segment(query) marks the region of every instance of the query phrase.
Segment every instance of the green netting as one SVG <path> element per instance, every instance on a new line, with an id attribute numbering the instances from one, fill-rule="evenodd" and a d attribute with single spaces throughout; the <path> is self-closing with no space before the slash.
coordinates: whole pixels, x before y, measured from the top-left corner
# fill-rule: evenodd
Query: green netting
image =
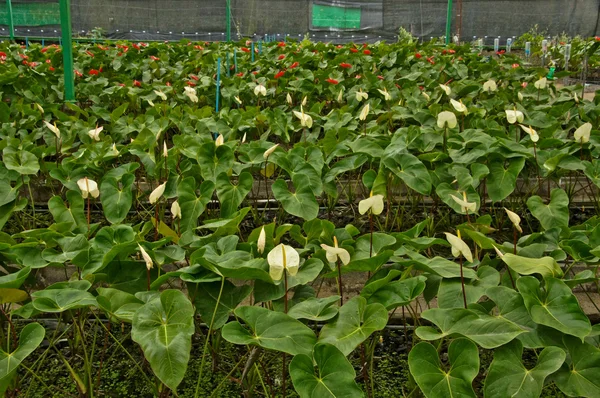
<path id="1" fill-rule="evenodd" d="M 341 7 L 322 5 L 313 3 L 312 14 L 312 23 L 313 27 L 318 28 L 352 29 L 359 29 L 361 22 L 361 8 L 355 8 Z"/>
<path id="2" fill-rule="evenodd" d="M 59 2 L 54 2 L 50 3 L 12 3 L 14 26 L 33 26 L 56 25 L 60 24 L 60 19 Z M 0 23 L 7 25 L 9 24 L 8 8 L 6 2 L 2 1 L 0 4 Z"/>

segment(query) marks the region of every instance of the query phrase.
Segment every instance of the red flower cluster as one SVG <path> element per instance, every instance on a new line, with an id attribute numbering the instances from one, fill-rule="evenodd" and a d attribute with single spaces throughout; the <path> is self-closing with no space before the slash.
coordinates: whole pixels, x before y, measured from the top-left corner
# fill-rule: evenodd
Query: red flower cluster
<path id="1" fill-rule="evenodd" d="M 133 82 L 133 86 L 137 87 L 141 87 L 142 85 L 140 81 L 134 80 Z"/>
<path id="2" fill-rule="evenodd" d="M 149 57 L 154 61 L 159 61 L 160 59 L 160 58 L 153 55 Z"/>
<path id="3" fill-rule="evenodd" d="M 352 66 L 351 64 L 347 63 L 342 63 L 341 62 L 340 67 L 347 69 L 351 68 Z"/>
<path id="4" fill-rule="evenodd" d="M 371 55 L 371 51 L 367 49 L 366 49 L 362 52 L 366 55 Z"/>
<path id="5" fill-rule="evenodd" d="M 242 47 L 241 50 L 242 51 L 246 53 L 250 53 L 251 51 L 250 49 L 246 47 Z"/>
<path id="6" fill-rule="evenodd" d="M 186 84 L 187 86 L 191 87 L 195 87 L 196 85 L 197 84 L 191 81 L 187 81 Z"/>
<path id="7" fill-rule="evenodd" d="M 199 80 L 198 76 L 194 75 L 191 75 L 189 76 L 192 80 L 197 81 Z"/>
<path id="8" fill-rule="evenodd" d="M 279 72 L 276 74 L 275 74 L 274 78 L 277 79 L 278 79 L 284 76 L 285 75 L 285 71 L 281 71 Z"/>
<path id="9" fill-rule="evenodd" d="M 422 58 L 422 55 L 419 53 L 415 53 L 415 58 L 420 59 Z"/>
<path id="10" fill-rule="evenodd" d="M 48 51 L 48 47 L 45 47 L 40 50 L 41 52 L 42 53 L 46 53 Z"/>
<path id="11" fill-rule="evenodd" d="M 433 59 L 434 57 L 432 56 L 428 58 L 427 57 L 427 62 L 428 62 L 432 65 L 436 64 L 435 63 Z"/>
<path id="12" fill-rule="evenodd" d="M 358 51 L 359 50 L 353 47 L 349 49 L 351 50 L 350 51 L 353 53 L 357 53 Z"/>
<path id="13" fill-rule="evenodd" d="M 101 72 L 100 71 L 95 69 L 91 69 L 89 72 L 89 75 L 97 75 Z"/>
<path id="14" fill-rule="evenodd" d="M 75 75 L 78 77 L 82 77 L 83 75 L 82 73 L 77 70 L 74 70 Z"/>
<path id="15" fill-rule="evenodd" d="M 94 57 L 96 56 L 91 52 L 92 51 L 87 50 L 86 49 L 86 54 L 93 58 Z"/>
<path id="16" fill-rule="evenodd" d="M 4 62 L 6 60 L 7 56 L 5 52 L 0 52 L 0 61 Z"/>
<path id="17" fill-rule="evenodd" d="M 519 67 L 520 65 L 517 63 L 513 63 L 512 66 L 513 69 L 515 69 Z"/>
<path id="18" fill-rule="evenodd" d="M 299 62 L 295 62 L 289 66 L 289 69 L 293 69 L 299 66 Z"/>
<path id="19" fill-rule="evenodd" d="M 522 88 L 526 88 L 528 84 L 527 82 L 524 82 L 521 84 Z"/>
<path id="20" fill-rule="evenodd" d="M 244 73 L 242 72 L 240 72 L 235 75 L 238 77 L 243 77 L 244 75 Z"/>
<path id="21" fill-rule="evenodd" d="M 278 45 L 278 47 L 285 47 L 286 45 L 286 43 L 284 42 L 279 42 Z"/>
<path id="22" fill-rule="evenodd" d="M 284 54 L 280 54 L 282 55 L 279 55 L 278 59 L 281 60 L 285 59 L 285 55 Z"/>
<path id="23" fill-rule="evenodd" d="M 205 49 L 203 47 L 199 45 L 195 45 L 194 48 L 201 51 Z"/>
<path id="24" fill-rule="evenodd" d="M 330 78 L 326 79 L 327 82 L 331 84 L 336 85 L 339 83 L 337 80 Z"/>

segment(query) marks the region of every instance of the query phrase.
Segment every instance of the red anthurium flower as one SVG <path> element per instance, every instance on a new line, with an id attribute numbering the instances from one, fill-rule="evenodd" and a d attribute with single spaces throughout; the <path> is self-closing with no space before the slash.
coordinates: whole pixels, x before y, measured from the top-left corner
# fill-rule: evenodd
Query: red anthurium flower
<path id="1" fill-rule="evenodd" d="M 55 68 L 51 66 L 49 67 L 49 71 L 53 72 L 54 70 L 55 72 Z"/>
<path id="2" fill-rule="evenodd" d="M 383 80 L 385 78 L 381 75 L 379 75 L 376 77 L 380 80 Z"/>
<path id="3" fill-rule="evenodd" d="M 119 83 L 120 88 L 121 87 L 125 87 L 125 84 L 123 83 Z"/>
<path id="4" fill-rule="evenodd" d="M 299 62 L 294 62 L 294 63 L 290 65 L 289 69 L 293 69 L 299 66 Z"/>
<path id="5" fill-rule="evenodd" d="M 82 77 L 83 75 L 82 73 L 77 70 L 74 71 L 74 72 L 77 77 Z"/>
<path id="6" fill-rule="evenodd" d="M 45 47 L 41 49 L 41 52 L 44 53 L 48 51 L 48 49 L 49 48 Z"/>
<path id="7" fill-rule="evenodd" d="M 528 84 L 527 82 L 524 82 L 520 85 L 524 88 L 526 88 Z"/>
<path id="8" fill-rule="evenodd" d="M 336 85 L 339 83 L 337 80 L 330 78 L 329 78 L 325 80 L 331 84 Z"/>
<path id="9" fill-rule="evenodd" d="M 28 59 L 28 56 L 24 54 L 19 54 L 19 56 L 23 59 Z"/>
<path id="10" fill-rule="evenodd" d="M 336 48 L 339 49 L 343 48 L 343 46 L 341 45 L 337 45 Z"/>
<path id="11" fill-rule="evenodd" d="M 275 74 L 274 78 L 277 79 L 278 79 L 284 76 L 285 75 L 285 71 L 281 71 L 279 72 L 276 74 Z"/>
<path id="12" fill-rule="evenodd" d="M 340 67 L 347 69 L 352 67 L 352 65 L 348 63 L 342 63 L 341 62 Z"/>
<path id="13" fill-rule="evenodd" d="M 170 88 L 171 84 L 170 82 L 166 82 L 166 86 L 169 86 Z"/>
<path id="14" fill-rule="evenodd" d="M 418 59 L 422 58 L 422 55 L 419 53 L 415 53 L 414 57 Z"/>
<path id="15" fill-rule="evenodd" d="M 285 47 L 286 45 L 286 43 L 284 42 L 279 42 L 278 45 L 278 47 Z"/>
<path id="16" fill-rule="evenodd" d="M 5 52 L 0 52 L 0 58 L 3 60 L 5 60 L 7 56 Z"/>
<path id="17" fill-rule="evenodd" d="M 253 75 L 257 75 L 258 73 L 258 71 L 253 71 L 252 73 Z"/>
<path id="18" fill-rule="evenodd" d="M 427 61 L 432 65 L 436 64 L 435 63 L 433 60 L 434 57 L 432 56 L 428 58 L 427 57 Z"/>
<path id="19" fill-rule="evenodd" d="M 134 43 L 133 45 L 132 43 L 133 48 L 135 48 L 137 50 L 141 49 L 140 48 L 140 46 Z"/>
<path id="20" fill-rule="evenodd" d="M 561 40 L 560 45 L 565 45 L 566 44 L 563 40 L 562 42 Z"/>
<path id="21" fill-rule="evenodd" d="M 99 72 L 103 72 L 103 68 L 101 66 L 99 69 Z"/>
<path id="22" fill-rule="evenodd" d="M 363 43 L 363 48 L 365 48 L 369 45 L 367 43 Z"/>
<path id="23" fill-rule="evenodd" d="M 366 49 L 362 52 L 366 55 L 371 55 L 371 51 L 367 49 Z"/>
<path id="24" fill-rule="evenodd" d="M 596 36 L 595 39 L 595 41 L 600 41 L 600 36 Z"/>
<path id="25" fill-rule="evenodd" d="M 186 84 L 191 87 L 195 87 L 196 85 L 197 84 L 191 81 L 187 81 Z"/>
<path id="26" fill-rule="evenodd" d="M 349 49 L 351 50 L 350 51 L 353 53 L 357 53 L 359 51 L 355 48 L 353 47 Z"/>
<path id="27" fill-rule="evenodd" d="M 92 68 L 89 72 L 90 75 L 97 75 L 99 74 L 99 70 L 93 69 Z"/>
<path id="28" fill-rule="evenodd" d="M 141 82 L 136 80 L 133 81 L 133 86 L 137 87 L 141 87 Z"/>
<path id="29" fill-rule="evenodd" d="M 205 49 L 203 47 L 199 45 L 195 45 L 194 48 L 201 51 Z"/>
<path id="30" fill-rule="evenodd" d="M 242 72 L 238 73 L 235 75 L 238 77 L 243 77 L 244 75 L 244 73 Z"/>
<path id="31" fill-rule="evenodd" d="M 419 88 L 421 91 L 424 90 L 424 86 L 419 86 Z"/>
<path id="32" fill-rule="evenodd" d="M 280 54 L 282 55 L 279 55 L 278 59 L 281 60 L 285 59 L 285 55 L 284 54 Z"/>
<path id="33" fill-rule="evenodd" d="M 94 57 L 94 55 L 91 51 L 87 50 L 86 49 L 86 54 L 90 56 L 90 57 Z"/>
<path id="34" fill-rule="evenodd" d="M 446 55 L 447 54 L 447 50 L 444 49 L 442 52 L 442 55 Z"/>
<path id="35" fill-rule="evenodd" d="M 242 51 L 246 53 L 249 53 L 250 51 L 250 49 L 246 47 L 242 47 L 241 50 Z"/>
<path id="36" fill-rule="evenodd" d="M 146 47 L 148 46 L 148 43 L 140 43 L 141 46 Z"/>
<path id="37" fill-rule="evenodd" d="M 152 55 L 152 56 L 149 57 L 154 61 L 158 61 L 161 59 L 157 57 Z"/>
<path id="38" fill-rule="evenodd" d="M 45 62 L 49 64 L 53 63 L 52 62 L 51 59 L 47 59 Z"/>
<path id="39" fill-rule="evenodd" d="M 357 74 L 355 77 L 357 79 L 361 79 L 362 77 L 362 76 Z"/>
<path id="40" fill-rule="evenodd" d="M 519 67 L 520 65 L 518 63 L 514 63 L 513 65 L 512 63 L 512 68 L 515 69 Z"/>
<path id="41" fill-rule="evenodd" d="M 194 75 L 190 75 L 190 78 L 194 80 L 194 81 L 198 81 L 199 80 L 198 76 Z"/>
<path id="42" fill-rule="evenodd" d="M 450 49 L 446 51 L 450 54 L 454 54 L 457 52 L 455 50 L 451 49 Z"/>
<path id="43" fill-rule="evenodd" d="M 496 53 L 499 55 L 501 55 L 505 53 L 505 50 L 500 50 Z"/>

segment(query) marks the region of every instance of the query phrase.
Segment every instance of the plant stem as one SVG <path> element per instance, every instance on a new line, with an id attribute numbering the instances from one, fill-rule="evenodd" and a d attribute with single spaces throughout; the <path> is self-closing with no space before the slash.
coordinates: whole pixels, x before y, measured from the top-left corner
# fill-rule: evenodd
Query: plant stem
<path id="1" fill-rule="evenodd" d="M 460 269 L 461 285 L 463 298 L 464 306 L 465 310 L 467 307 L 467 303 L 465 287 L 463 269 L 463 260 L 462 253 L 459 257 L 460 265 Z"/>
<path id="2" fill-rule="evenodd" d="M 339 258 L 337 259 L 338 279 L 338 288 L 340 296 L 340 306 L 343 306 L 343 287 L 342 278 L 341 263 Z"/>
<path id="3" fill-rule="evenodd" d="M 282 384 L 283 392 L 282 396 L 285 398 L 286 396 L 286 375 L 286 354 L 287 353 L 283 352 L 282 357 Z M 284 281 L 284 291 L 285 289 L 284 298 L 284 313 L 288 313 L 288 288 L 287 271 L 285 268 L 283 273 Z"/>
<path id="4" fill-rule="evenodd" d="M 90 225 L 91 223 L 91 219 L 90 200 L 90 195 L 88 192 L 87 201 L 87 217 L 88 235 L 88 239 L 91 231 Z"/>
<path id="5" fill-rule="evenodd" d="M 194 397 L 198 398 L 199 396 L 200 383 L 202 379 L 203 372 L 208 344 L 212 330 L 218 307 L 219 307 L 222 294 L 224 287 L 225 281 L 225 277 L 222 277 L 221 282 L 220 288 L 216 303 L 209 326 L 209 329 L 205 340 L 198 377 Z"/>

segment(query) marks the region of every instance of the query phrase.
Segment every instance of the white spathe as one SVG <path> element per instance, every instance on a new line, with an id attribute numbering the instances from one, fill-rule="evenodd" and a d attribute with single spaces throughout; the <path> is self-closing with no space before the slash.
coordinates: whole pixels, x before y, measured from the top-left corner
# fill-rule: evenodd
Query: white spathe
<path id="1" fill-rule="evenodd" d="M 289 245 L 279 244 L 270 251 L 267 256 L 267 261 L 269 265 L 269 273 L 272 279 L 277 281 L 282 279 L 284 270 L 288 272 L 290 276 L 295 276 L 299 270 L 300 258 L 298 252 Z"/>

